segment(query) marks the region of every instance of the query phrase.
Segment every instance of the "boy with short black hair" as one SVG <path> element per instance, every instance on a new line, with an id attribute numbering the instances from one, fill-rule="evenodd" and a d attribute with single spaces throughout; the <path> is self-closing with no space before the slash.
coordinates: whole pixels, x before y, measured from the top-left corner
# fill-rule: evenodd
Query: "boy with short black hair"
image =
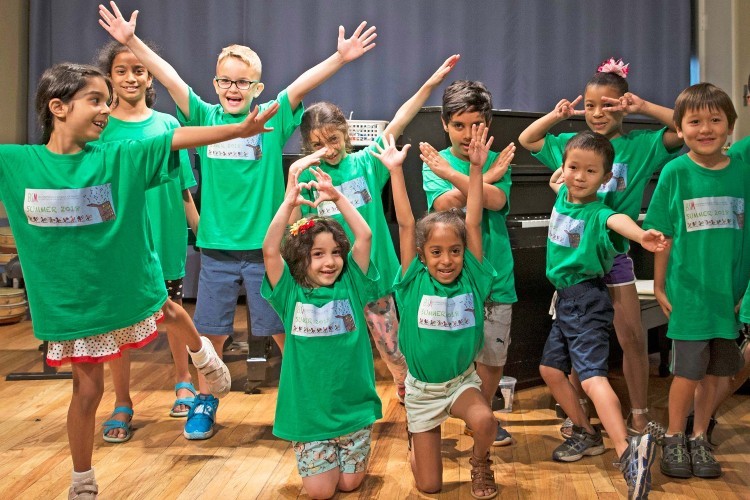
<path id="1" fill-rule="evenodd" d="M 583 389 L 594 404 L 603 426 L 614 443 L 620 468 L 628 485 L 629 498 L 646 498 L 650 489 L 650 468 L 655 454 L 655 439 L 649 434 L 628 437 L 619 401 L 607 379 L 608 370 L 609 340 L 613 325 L 614 310 L 603 278 L 611 268 L 615 255 L 622 252 L 625 245 L 624 237 L 637 242 L 648 251 L 656 252 L 664 250 L 664 236 L 656 230 L 644 231 L 626 215 L 615 212 L 597 198 L 597 189 L 612 177 L 614 150 L 608 139 L 603 135 L 587 130 L 570 139 L 565 147 L 561 174 L 564 178 L 564 185 L 557 182 L 558 174 L 551 179 L 550 185 L 558 194 L 550 219 L 547 244 L 547 277 L 556 288 L 555 317 L 540 363 L 540 373 L 555 399 L 574 423 L 572 435 L 553 452 L 553 460 L 568 462 L 580 460 L 584 455 L 599 455 L 605 451 L 601 432 L 590 424 L 578 401 L 577 391 L 567 378 L 573 368 L 578 373 Z"/>
<path id="2" fill-rule="evenodd" d="M 477 373 L 482 381 L 482 394 L 490 404 L 502 376 L 510 341 L 510 330 L 512 306 L 517 300 L 514 283 L 513 261 L 506 224 L 506 217 L 509 211 L 509 198 L 511 183 L 510 167 L 506 167 L 514 155 L 515 147 L 512 143 L 501 153 L 490 151 L 483 167 L 484 209 L 482 220 L 482 233 L 484 254 L 497 272 L 489 299 L 485 304 L 484 343 L 475 360 Z M 471 141 L 471 126 L 483 124 L 488 127 L 492 118 L 492 95 L 481 82 L 464 80 L 452 82 L 444 91 L 441 117 L 444 128 L 450 138 L 451 146 L 438 153 L 430 144 L 420 143 L 423 162 L 426 155 L 437 159 L 432 165 L 423 164 L 423 186 L 427 196 L 428 211 L 465 207 L 469 176 L 468 148 Z M 502 446 L 511 444 L 513 438 L 499 423 L 493 445 Z"/>
<path id="3" fill-rule="evenodd" d="M 674 117 L 677 132 L 691 151 L 667 164 L 662 172 L 650 204 L 644 226 L 658 229 L 671 239 L 670 249 L 655 257 L 654 282 L 655 296 L 669 320 L 668 337 L 672 339 L 671 369 L 674 375 L 669 394 L 669 426 L 664 440 L 661 470 L 666 475 L 680 478 L 697 477 L 712 478 L 721 476 L 721 467 L 713 455 L 706 433 L 713 408 L 715 392 L 722 378 L 731 377 L 740 370 L 744 362 L 736 342 L 739 326 L 735 308 L 746 288 L 750 274 L 746 245 L 750 238 L 750 231 L 744 221 L 745 202 L 750 196 L 750 166 L 736 156 L 726 157 L 722 149 L 733 129 L 737 114 L 729 96 L 719 88 L 709 83 L 700 83 L 685 89 L 676 99 Z M 692 437 L 687 439 L 684 431 L 689 409 L 693 402 L 695 410 Z"/>

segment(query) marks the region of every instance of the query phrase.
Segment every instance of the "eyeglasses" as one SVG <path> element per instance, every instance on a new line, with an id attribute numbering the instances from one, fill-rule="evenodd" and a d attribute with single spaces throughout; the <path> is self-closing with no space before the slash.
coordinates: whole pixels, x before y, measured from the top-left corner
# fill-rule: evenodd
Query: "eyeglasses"
<path id="1" fill-rule="evenodd" d="M 232 80 L 225 78 L 214 77 L 214 79 L 217 84 L 219 88 L 226 89 L 230 89 L 233 83 L 239 90 L 247 90 L 254 84 L 260 83 L 257 81 L 253 81 L 244 79 L 238 80 Z"/>

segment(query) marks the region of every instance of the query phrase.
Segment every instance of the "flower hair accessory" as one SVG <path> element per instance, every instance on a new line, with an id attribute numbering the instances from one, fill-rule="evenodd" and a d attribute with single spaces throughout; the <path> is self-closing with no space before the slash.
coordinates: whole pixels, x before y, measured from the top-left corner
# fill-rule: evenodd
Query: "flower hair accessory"
<path id="1" fill-rule="evenodd" d="M 302 218 L 290 226 L 289 232 L 292 236 L 296 236 L 300 234 L 304 234 L 308 229 L 312 228 L 315 224 L 314 219 Z"/>
<path id="2" fill-rule="evenodd" d="M 613 56 L 601 63 L 601 65 L 597 68 L 597 72 L 609 73 L 613 73 L 623 78 L 626 78 L 629 71 L 629 63 L 625 64 L 622 59 L 615 60 Z"/>

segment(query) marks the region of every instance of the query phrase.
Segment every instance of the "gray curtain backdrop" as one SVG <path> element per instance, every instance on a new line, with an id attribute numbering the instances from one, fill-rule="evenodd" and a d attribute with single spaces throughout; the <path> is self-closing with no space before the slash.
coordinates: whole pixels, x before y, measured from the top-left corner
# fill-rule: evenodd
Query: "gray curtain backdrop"
<path id="1" fill-rule="evenodd" d="M 483 81 L 493 93 L 495 108 L 523 111 L 549 111 L 562 97 L 576 98 L 600 62 L 613 55 L 630 63 L 630 89 L 647 100 L 671 107 L 677 94 L 689 84 L 691 49 L 691 0 L 377 0 L 368 2 L 336 0 L 123 0 L 117 4 L 128 19 L 134 9 L 140 10 L 136 34 L 158 46 L 161 55 L 173 65 L 189 85 L 208 102 L 217 102 L 212 85 L 217 55 L 224 46 L 234 43 L 246 44 L 261 56 L 265 89 L 258 102 L 268 101 L 304 71 L 335 52 L 338 25 L 345 25 L 348 37 L 362 19 L 377 27 L 377 46 L 306 97 L 305 103 L 329 99 L 357 119 L 389 120 L 397 109 L 450 54 L 461 53 L 462 59 L 447 80 L 470 79 Z M 32 103 L 36 84 L 44 68 L 62 61 L 91 62 L 98 50 L 110 37 L 98 24 L 97 0 L 30 0 L 30 94 Z M 157 87 L 157 109 L 174 114 L 174 105 L 163 87 Z M 39 134 L 32 108 L 29 123 L 29 142 L 37 142 Z M 440 105 L 442 92 L 440 88 L 425 104 Z M 286 148 L 289 153 L 299 151 L 299 142 L 291 139 Z"/>

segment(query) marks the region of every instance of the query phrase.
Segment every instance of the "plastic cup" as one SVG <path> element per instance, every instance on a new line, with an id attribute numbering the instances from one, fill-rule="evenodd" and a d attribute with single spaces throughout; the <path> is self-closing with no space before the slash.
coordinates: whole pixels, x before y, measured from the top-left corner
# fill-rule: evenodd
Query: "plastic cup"
<path id="1" fill-rule="evenodd" d="M 499 400 L 500 405 L 497 411 L 502 412 L 512 412 L 512 409 L 515 387 L 517 381 L 514 377 L 503 376 L 499 383 L 497 394 L 503 398 Z"/>

